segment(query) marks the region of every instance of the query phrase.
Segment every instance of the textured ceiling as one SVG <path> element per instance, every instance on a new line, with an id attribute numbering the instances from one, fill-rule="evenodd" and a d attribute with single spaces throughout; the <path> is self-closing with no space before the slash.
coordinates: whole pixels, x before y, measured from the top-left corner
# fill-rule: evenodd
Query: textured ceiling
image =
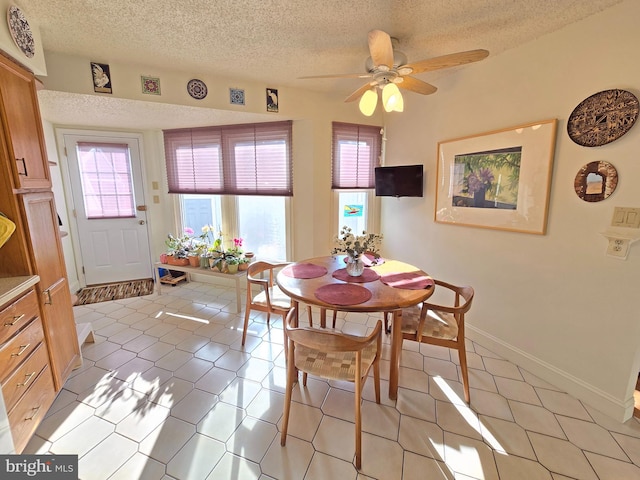
<path id="1" fill-rule="evenodd" d="M 367 31 L 380 28 L 399 40 L 398 48 L 406 54 L 410 62 L 470 49 L 483 48 L 495 55 L 549 33 L 622 1 L 617 0 L 325 0 L 321 2 L 304 0 L 151 0 L 144 1 L 120 0 L 15 0 L 32 22 L 38 25 L 45 50 L 84 56 L 106 62 L 122 61 L 149 67 L 167 67 L 196 74 L 220 75 L 241 80 L 267 82 L 280 88 L 289 86 L 334 92 L 340 97 L 345 97 L 360 84 L 350 80 L 298 80 L 298 76 L 364 72 L 364 62 L 368 55 Z M 43 95 L 42 102 L 52 101 L 57 95 Z M 49 116 L 55 107 L 53 103 L 43 108 Z M 430 81 L 429 72 L 419 76 L 426 81 Z"/>

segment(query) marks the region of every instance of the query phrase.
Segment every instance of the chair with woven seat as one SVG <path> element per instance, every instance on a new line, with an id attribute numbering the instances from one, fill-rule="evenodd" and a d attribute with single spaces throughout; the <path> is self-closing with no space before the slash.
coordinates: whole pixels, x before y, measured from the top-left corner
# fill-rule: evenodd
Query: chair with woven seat
<path id="1" fill-rule="evenodd" d="M 293 387 L 299 371 L 303 371 L 303 384 L 306 385 L 307 373 L 321 378 L 353 382 L 355 386 L 354 398 L 355 402 L 355 465 L 358 470 L 361 466 L 361 438 L 362 432 L 361 413 L 362 391 L 369 372 L 373 367 L 374 384 L 376 403 L 380 404 L 380 372 L 379 363 L 382 349 L 382 323 L 379 319 L 372 333 L 364 338 L 330 330 L 296 326 L 296 309 L 292 308 L 285 321 L 285 350 L 287 362 L 287 378 L 281 438 L 281 445 L 285 447 L 286 441 Z"/>
<path id="2" fill-rule="evenodd" d="M 470 402 L 468 371 L 466 356 L 464 328 L 465 315 L 470 309 L 474 295 L 474 289 L 469 286 L 457 286 L 435 279 L 435 293 L 439 288 L 448 290 L 453 298 L 451 303 L 444 305 L 437 304 L 427 301 L 412 307 L 402 309 L 402 331 L 403 339 L 455 349 L 458 353 L 463 381 L 465 401 Z"/>
<path id="3" fill-rule="evenodd" d="M 244 320 L 244 326 L 242 340 L 242 345 L 245 344 L 249 321 L 250 311 L 256 311 L 265 312 L 267 315 L 267 324 L 269 323 L 271 314 L 281 315 L 284 319 L 291 307 L 291 300 L 274 282 L 274 271 L 289 264 L 287 263 L 272 263 L 264 261 L 258 261 L 250 264 L 247 270 L 247 299 Z M 260 292 L 254 295 L 257 286 Z"/>

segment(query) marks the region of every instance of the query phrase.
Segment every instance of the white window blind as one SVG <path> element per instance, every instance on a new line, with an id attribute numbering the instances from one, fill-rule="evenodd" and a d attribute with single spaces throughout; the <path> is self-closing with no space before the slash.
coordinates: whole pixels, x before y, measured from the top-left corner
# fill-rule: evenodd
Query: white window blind
<path id="1" fill-rule="evenodd" d="M 291 145 L 292 121 L 169 130 L 164 130 L 165 156 L 169 188 L 169 193 L 193 193 L 216 194 L 292 196 L 292 158 Z"/>
<path id="2" fill-rule="evenodd" d="M 381 127 L 333 122 L 332 127 L 332 189 L 370 189 L 375 187 L 374 168 L 380 164 L 381 146 Z"/>

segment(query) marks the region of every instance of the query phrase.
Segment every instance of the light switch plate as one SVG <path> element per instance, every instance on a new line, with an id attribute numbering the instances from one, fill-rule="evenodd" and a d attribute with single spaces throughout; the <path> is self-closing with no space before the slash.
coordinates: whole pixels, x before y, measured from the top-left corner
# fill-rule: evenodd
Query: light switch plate
<path id="1" fill-rule="evenodd" d="M 622 207 L 614 207 L 614 211 L 612 219 L 611 225 L 615 227 L 640 228 L 640 208 Z"/>

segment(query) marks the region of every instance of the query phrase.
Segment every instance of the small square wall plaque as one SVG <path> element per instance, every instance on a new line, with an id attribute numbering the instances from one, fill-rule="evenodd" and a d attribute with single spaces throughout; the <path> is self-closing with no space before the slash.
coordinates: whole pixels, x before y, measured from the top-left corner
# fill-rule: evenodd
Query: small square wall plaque
<path id="1" fill-rule="evenodd" d="M 230 88 L 230 103 L 232 104 L 241 105 L 245 105 L 245 94 L 244 90 L 240 89 L 238 89 Z"/>
<path id="2" fill-rule="evenodd" d="M 160 79 L 155 77 L 141 76 L 142 92 L 144 94 L 161 95 L 160 86 Z"/>

